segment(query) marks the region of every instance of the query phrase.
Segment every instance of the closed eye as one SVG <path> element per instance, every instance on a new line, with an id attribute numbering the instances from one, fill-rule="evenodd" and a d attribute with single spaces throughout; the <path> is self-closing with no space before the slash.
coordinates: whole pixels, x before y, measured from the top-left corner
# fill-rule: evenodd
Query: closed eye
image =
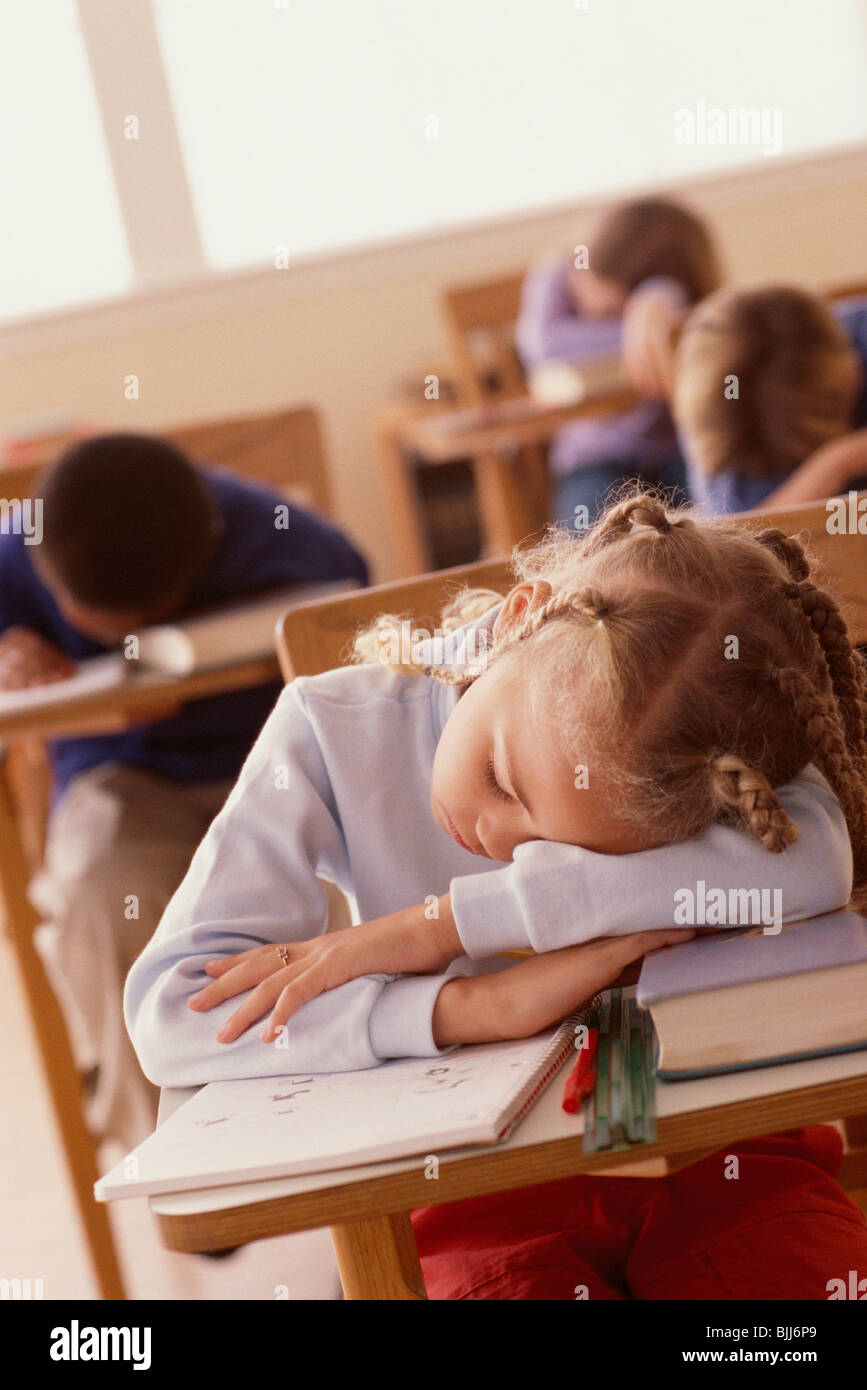
<path id="1" fill-rule="evenodd" d="M 497 781 L 494 766 L 493 757 L 490 757 L 486 763 L 485 772 L 485 779 L 492 792 L 501 799 L 509 802 L 514 799 L 501 787 Z"/>

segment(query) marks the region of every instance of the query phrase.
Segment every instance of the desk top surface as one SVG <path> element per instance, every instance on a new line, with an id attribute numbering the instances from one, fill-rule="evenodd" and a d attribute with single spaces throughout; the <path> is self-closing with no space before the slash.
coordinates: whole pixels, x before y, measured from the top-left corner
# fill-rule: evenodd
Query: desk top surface
<path id="1" fill-rule="evenodd" d="M 867 1107 L 867 1050 L 679 1082 L 656 1081 L 656 1106 L 659 1119 L 723 1107 L 738 1102 L 783 1095 L 830 1082 L 864 1078 L 864 1103 Z M 315 1192 L 326 1194 L 328 1189 L 419 1169 L 424 1160 L 418 1156 L 287 1178 L 233 1184 L 150 1198 L 153 1213 L 177 1216 L 193 1215 Z M 561 1104 L 564 1067 L 520 1125 L 503 1144 L 447 1150 L 437 1155 L 441 1165 L 490 1154 L 493 1150 L 507 1151 L 579 1137 L 584 1131 L 583 1115 L 564 1113 Z M 175 1088 L 163 1090 L 159 1117 L 161 1123 L 199 1088 Z M 643 1156 L 641 1145 L 631 1151 L 636 1160 Z M 769 1116 L 769 1130 L 775 1128 Z"/>

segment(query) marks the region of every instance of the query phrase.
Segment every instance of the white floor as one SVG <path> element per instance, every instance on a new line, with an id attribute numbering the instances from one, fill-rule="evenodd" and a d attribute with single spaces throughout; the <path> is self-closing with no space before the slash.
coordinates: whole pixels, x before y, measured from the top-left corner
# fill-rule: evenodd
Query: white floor
<path id="1" fill-rule="evenodd" d="M 36 1049 L 8 939 L 0 935 L 0 1006 L 5 1042 L 0 1057 L 0 1278 L 41 1279 L 45 1299 L 94 1299 L 99 1297 L 90 1266 L 49 1100 L 42 1079 Z M 330 1235 L 325 1229 L 256 1243 L 220 1260 L 168 1252 L 161 1245 L 145 1199 L 111 1203 L 109 1208 L 129 1299 L 265 1299 L 286 1298 L 323 1300 L 341 1297 Z M 109 1167 L 110 1153 L 102 1166 Z"/>

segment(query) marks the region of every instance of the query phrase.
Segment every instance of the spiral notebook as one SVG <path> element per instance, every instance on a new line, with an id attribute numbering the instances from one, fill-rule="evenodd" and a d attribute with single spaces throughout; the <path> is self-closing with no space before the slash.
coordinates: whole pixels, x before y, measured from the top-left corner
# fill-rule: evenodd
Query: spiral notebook
<path id="1" fill-rule="evenodd" d="M 371 1070 L 335 1073 L 290 1073 L 283 1077 L 214 1082 L 205 1086 L 119 1164 L 97 1182 L 94 1191 L 98 1200 L 152 1195 L 323 1171 L 471 1145 L 495 1144 L 509 1135 L 573 1051 L 577 1027 L 587 1019 L 578 1011 L 557 1027 L 530 1039 L 462 1047 L 440 1057 L 393 1060 Z"/>

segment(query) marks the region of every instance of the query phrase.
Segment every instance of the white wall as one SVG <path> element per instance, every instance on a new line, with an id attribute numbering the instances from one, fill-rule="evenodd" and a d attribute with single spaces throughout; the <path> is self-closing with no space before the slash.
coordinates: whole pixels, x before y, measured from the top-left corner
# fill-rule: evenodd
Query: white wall
<path id="1" fill-rule="evenodd" d="M 542 250 L 583 241 L 598 208 L 586 205 L 297 267 L 212 281 L 0 330 L 0 431 L 41 412 L 66 409 L 89 423 L 118 428 L 149 428 L 309 400 L 321 409 L 330 451 L 338 518 L 369 554 L 379 580 L 392 575 L 392 539 L 378 478 L 371 422 L 394 382 L 414 372 L 421 402 L 423 376 L 447 350 L 438 305 L 442 287 L 522 268 Z M 867 148 L 786 165 L 773 160 L 756 172 L 721 176 L 677 190 L 714 222 L 732 279 L 787 278 L 812 286 L 867 279 Z M 129 372 L 140 377 L 140 400 L 125 401 L 122 381 Z"/>

